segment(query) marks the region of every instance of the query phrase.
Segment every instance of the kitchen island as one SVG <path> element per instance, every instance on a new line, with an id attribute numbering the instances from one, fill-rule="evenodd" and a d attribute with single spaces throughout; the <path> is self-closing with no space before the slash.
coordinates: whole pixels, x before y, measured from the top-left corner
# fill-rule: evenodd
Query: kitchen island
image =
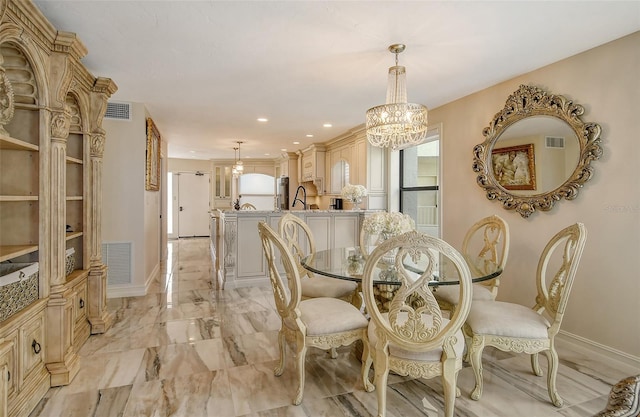
<path id="1" fill-rule="evenodd" d="M 292 213 L 304 220 L 312 231 L 317 251 L 349 246 L 358 246 L 361 225 L 366 211 L 320 210 L 280 211 L 261 211 L 251 210 L 229 211 L 213 210 L 211 214 L 210 225 L 210 248 L 215 274 L 215 289 L 222 289 L 269 285 L 268 270 L 263 254 L 257 226 L 260 221 L 265 222 L 277 231 L 280 218 L 287 213 Z"/>

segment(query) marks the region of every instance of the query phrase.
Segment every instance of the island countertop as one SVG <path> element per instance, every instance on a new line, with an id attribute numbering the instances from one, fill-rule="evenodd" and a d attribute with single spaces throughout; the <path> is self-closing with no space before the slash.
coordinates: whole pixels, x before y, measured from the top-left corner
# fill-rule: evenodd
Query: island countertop
<path id="1" fill-rule="evenodd" d="M 216 269 L 216 289 L 269 285 L 268 270 L 262 251 L 261 241 L 258 232 L 258 223 L 264 222 L 277 231 L 281 216 L 291 213 L 301 218 L 311 229 L 317 250 L 321 250 L 358 245 L 361 225 L 367 211 L 363 210 L 257 210 L 212 210 L 210 216 L 211 256 Z"/>

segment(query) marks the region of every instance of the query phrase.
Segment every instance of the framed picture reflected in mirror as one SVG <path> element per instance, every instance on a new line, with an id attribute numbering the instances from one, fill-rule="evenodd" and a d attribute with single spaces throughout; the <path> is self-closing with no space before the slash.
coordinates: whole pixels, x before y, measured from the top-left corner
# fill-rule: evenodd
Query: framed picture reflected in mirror
<path id="1" fill-rule="evenodd" d="M 529 144 L 493 149 L 491 155 L 491 163 L 494 176 L 498 183 L 506 190 L 536 190 L 535 162 L 534 145 L 531 143 Z"/>

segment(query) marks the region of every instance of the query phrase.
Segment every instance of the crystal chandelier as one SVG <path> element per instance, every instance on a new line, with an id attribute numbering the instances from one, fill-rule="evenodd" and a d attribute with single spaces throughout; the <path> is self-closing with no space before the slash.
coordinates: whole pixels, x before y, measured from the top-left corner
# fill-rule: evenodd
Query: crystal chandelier
<path id="1" fill-rule="evenodd" d="M 238 145 L 238 147 L 233 149 L 238 151 L 235 163 L 233 167 L 233 174 L 237 176 L 239 176 L 243 174 L 244 167 L 240 155 L 240 145 L 245 142 L 239 141 L 237 141 Z"/>
<path id="2" fill-rule="evenodd" d="M 395 54 L 395 65 L 389 68 L 386 104 L 374 107 L 366 111 L 366 132 L 368 140 L 373 146 L 382 147 L 390 147 L 394 150 L 421 143 L 425 139 L 427 131 L 427 108 L 421 104 L 407 103 L 406 86 L 406 75 L 405 66 L 398 66 L 398 54 L 404 51 L 405 44 L 395 44 L 388 47 L 389 51 Z"/>

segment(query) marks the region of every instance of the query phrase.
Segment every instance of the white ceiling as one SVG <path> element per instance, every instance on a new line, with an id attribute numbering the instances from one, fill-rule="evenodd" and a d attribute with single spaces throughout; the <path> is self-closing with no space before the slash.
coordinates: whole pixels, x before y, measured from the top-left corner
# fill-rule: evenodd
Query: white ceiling
<path id="1" fill-rule="evenodd" d="M 364 122 L 365 110 L 385 101 L 388 67 L 394 64 L 394 57 L 386 48 L 393 43 L 405 43 L 408 49 L 398 57 L 401 65 L 407 66 L 408 100 L 433 108 L 505 80 L 640 30 L 640 1 L 613 2 L 609 1 L 491 1 L 179 1 L 80 1 L 38 0 L 34 1 L 57 29 L 77 33 L 90 52 L 82 61 L 94 75 L 112 78 L 119 88 L 111 100 L 144 103 L 169 146 L 169 157 L 206 159 L 233 158 L 235 142 L 242 139 L 242 158 L 276 158 L 284 148 L 292 152 L 313 143 L 329 140 Z M 257 117 L 268 117 L 268 123 L 256 122 Z"/>

